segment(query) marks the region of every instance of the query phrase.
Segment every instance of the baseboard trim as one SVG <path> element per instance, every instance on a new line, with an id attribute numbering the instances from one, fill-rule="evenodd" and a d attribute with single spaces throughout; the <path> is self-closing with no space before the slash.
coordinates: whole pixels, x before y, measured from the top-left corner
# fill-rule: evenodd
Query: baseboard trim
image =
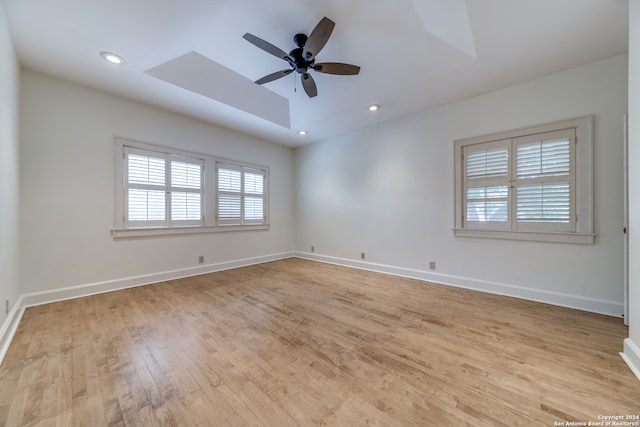
<path id="1" fill-rule="evenodd" d="M 480 280 L 459 276 L 436 273 L 431 271 L 406 268 L 355 260 L 303 252 L 296 252 L 295 256 L 299 258 L 371 271 L 426 281 L 434 283 L 490 293 L 529 300 L 621 318 L 624 311 L 622 303 L 611 301 L 591 298 L 569 294 L 510 285 L 502 283 Z"/>
<path id="2" fill-rule="evenodd" d="M 624 352 L 619 354 L 637 378 L 640 380 L 640 349 L 630 338 L 624 339 Z"/>
<path id="3" fill-rule="evenodd" d="M 77 298 L 157 283 L 167 281 L 232 269 L 290 258 L 294 256 L 293 252 L 281 253 L 222 262 L 187 268 L 111 280 L 93 283 L 22 295 L 22 307 L 24 308 Z"/>
<path id="4" fill-rule="evenodd" d="M 25 309 L 22 306 L 22 297 L 20 297 L 10 312 L 1 329 L 0 330 L 0 364 L 1 364 L 9 348 L 15 334 Z"/>

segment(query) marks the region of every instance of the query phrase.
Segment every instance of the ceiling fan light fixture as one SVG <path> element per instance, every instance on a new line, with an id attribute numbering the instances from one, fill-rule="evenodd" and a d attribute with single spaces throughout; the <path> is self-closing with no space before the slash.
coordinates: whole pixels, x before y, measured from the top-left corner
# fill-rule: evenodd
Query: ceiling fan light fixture
<path id="1" fill-rule="evenodd" d="M 102 51 L 101 53 L 100 51 L 100 56 L 105 60 L 113 64 L 118 65 L 122 65 L 126 64 L 126 60 L 122 57 L 114 53 L 106 51 Z"/>
<path id="2" fill-rule="evenodd" d="M 372 112 L 378 111 L 381 107 L 379 104 L 372 104 L 368 106 L 368 110 Z"/>

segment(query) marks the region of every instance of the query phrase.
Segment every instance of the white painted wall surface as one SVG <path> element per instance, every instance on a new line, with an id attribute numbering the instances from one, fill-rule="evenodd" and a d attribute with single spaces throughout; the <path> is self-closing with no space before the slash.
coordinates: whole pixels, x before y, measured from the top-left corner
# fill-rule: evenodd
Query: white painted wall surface
<path id="1" fill-rule="evenodd" d="M 0 2 L 0 299 L 0 325 L 3 325 L 7 317 L 5 306 L 5 301 L 9 298 L 10 308 L 14 308 L 21 293 L 19 286 L 18 252 L 19 248 L 19 127 L 18 115 L 19 95 L 18 91 L 20 70 L 13 46 L 5 14 L 4 4 Z"/>
<path id="2" fill-rule="evenodd" d="M 628 83 L 629 103 L 629 203 L 629 331 L 629 338 L 625 340 L 623 357 L 640 380 L 640 261 L 640 209 L 640 160 L 640 2 L 634 0 L 629 2 L 630 13 L 629 32 L 629 79 Z"/>
<path id="3" fill-rule="evenodd" d="M 21 92 L 21 227 L 20 273 L 23 293 L 43 292 L 65 287 L 91 284 L 198 267 L 198 256 L 204 255 L 206 265 L 287 252 L 293 248 L 293 151 L 288 148 L 71 83 L 30 70 L 23 70 Z M 114 223 L 114 136 L 269 166 L 270 170 L 270 231 L 212 233 L 200 235 L 114 240 L 110 233 Z"/>
<path id="4" fill-rule="evenodd" d="M 296 150 L 297 210 L 297 249 L 308 257 L 413 276 L 441 282 L 562 304 L 620 316 L 623 312 L 622 179 L 623 138 L 622 117 L 627 108 L 627 55 L 621 55 L 601 61 L 366 129 Z M 454 237 L 452 231 L 454 220 L 453 140 L 574 118 L 594 114 L 595 143 L 594 154 L 596 244 L 590 245 L 526 242 Z M 436 260 L 436 271 L 428 271 L 429 260 Z M 366 262 L 360 262 L 360 252 L 366 252 Z M 312 245 L 316 253 L 309 254 Z"/>

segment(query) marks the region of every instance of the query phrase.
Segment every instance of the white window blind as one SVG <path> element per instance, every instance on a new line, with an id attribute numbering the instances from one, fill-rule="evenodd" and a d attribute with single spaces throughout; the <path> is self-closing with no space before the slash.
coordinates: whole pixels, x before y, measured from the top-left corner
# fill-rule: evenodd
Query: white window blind
<path id="1" fill-rule="evenodd" d="M 496 187 L 483 187 L 469 188 L 467 191 L 467 222 L 508 222 L 508 187 L 504 186 L 498 186 Z"/>
<path id="2" fill-rule="evenodd" d="M 498 141 L 478 146 L 468 147 L 465 152 L 466 200 L 466 221 L 468 225 L 477 223 L 490 224 L 497 228 L 504 228 L 509 219 L 508 213 L 509 165 L 509 150 L 505 145 L 505 141 Z"/>
<path id="3" fill-rule="evenodd" d="M 242 198 L 241 194 L 242 184 L 242 174 L 241 170 L 229 169 L 229 167 L 218 167 L 218 213 L 217 217 L 219 223 L 232 224 L 240 224 L 242 216 Z"/>
<path id="4" fill-rule="evenodd" d="M 164 223 L 165 219 L 165 194 L 164 190 L 157 191 L 155 190 L 144 190 L 129 188 L 128 193 L 128 222 L 150 223 Z"/>
<path id="5" fill-rule="evenodd" d="M 573 148 L 575 144 L 575 129 L 562 130 L 564 131 L 549 132 L 518 138 L 514 140 L 516 155 L 515 187 L 516 191 L 516 222 L 519 229 L 525 229 L 537 230 L 542 228 L 557 231 L 575 231 L 574 211 L 575 189 L 573 176 L 574 172 Z"/>
<path id="6" fill-rule="evenodd" d="M 571 189 L 569 183 L 546 184 L 526 185 L 518 186 L 517 195 L 517 221 L 520 223 L 562 223 L 566 224 L 570 223 L 570 217 Z"/>
<path id="7" fill-rule="evenodd" d="M 218 163 L 217 168 L 217 224 L 225 225 L 265 224 L 266 220 L 265 203 L 265 172 L 251 168 L 237 165 Z"/>
<path id="8" fill-rule="evenodd" d="M 202 211 L 203 201 L 202 193 L 203 181 L 203 165 L 201 160 L 180 158 L 175 156 L 170 156 L 171 168 L 171 220 L 174 224 L 183 225 L 197 225 L 201 224 L 203 215 Z"/>
<path id="9" fill-rule="evenodd" d="M 166 221 L 166 199 L 165 195 L 166 165 L 166 157 L 159 153 L 147 153 L 129 149 L 125 153 L 126 175 L 125 181 L 127 189 L 126 209 L 126 220 L 128 224 L 134 224 L 138 226 L 149 226 L 164 225 Z"/>
<path id="10" fill-rule="evenodd" d="M 466 157 L 467 177 L 473 179 L 496 177 L 508 175 L 509 164 L 508 162 L 509 158 L 507 148 L 503 147 L 486 149 L 469 150 Z"/>
<path id="11" fill-rule="evenodd" d="M 255 221 L 259 222 L 263 220 L 264 216 L 264 200 L 263 196 L 264 192 L 264 174 L 248 171 L 244 172 L 244 191 L 245 195 L 244 202 L 244 213 L 243 217 L 245 221 Z"/>
<path id="12" fill-rule="evenodd" d="M 126 198 L 125 221 L 126 226 L 141 227 L 197 225 L 202 222 L 202 161 L 197 159 L 188 159 L 168 154 L 148 151 L 128 147 L 124 149 Z"/>
<path id="13" fill-rule="evenodd" d="M 592 188 L 592 117 L 586 117 L 568 121 L 459 141 L 455 141 L 456 161 L 456 225 L 454 229 L 455 235 L 585 243 L 593 243 Z"/>

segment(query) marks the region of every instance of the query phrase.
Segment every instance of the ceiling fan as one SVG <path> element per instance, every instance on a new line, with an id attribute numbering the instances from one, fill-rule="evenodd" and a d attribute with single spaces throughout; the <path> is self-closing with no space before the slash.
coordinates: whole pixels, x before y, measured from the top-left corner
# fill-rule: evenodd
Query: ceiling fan
<path id="1" fill-rule="evenodd" d="M 295 35 L 293 39 L 297 47 L 287 53 L 263 39 L 249 33 L 244 34 L 243 38 L 263 50 L 288 62 L 291 68 L 278 71 L 258 79 L 255 83 L 262 85 L 288 75 L 295 71 L 301 75 L 302 85 L 307 95 L 311 98 L 317 96 L 317 89 L 315 81 L 309 72 L 311 70 L 322 73 L 338 75 L 357 75 L 361 67 L 349 64 L 333 62 L 315 63 L 316 56 L 327 42 L 333 30 L 335 23 L 325 16 L 316 26 L 308 37 L 301 33 Z"/>

